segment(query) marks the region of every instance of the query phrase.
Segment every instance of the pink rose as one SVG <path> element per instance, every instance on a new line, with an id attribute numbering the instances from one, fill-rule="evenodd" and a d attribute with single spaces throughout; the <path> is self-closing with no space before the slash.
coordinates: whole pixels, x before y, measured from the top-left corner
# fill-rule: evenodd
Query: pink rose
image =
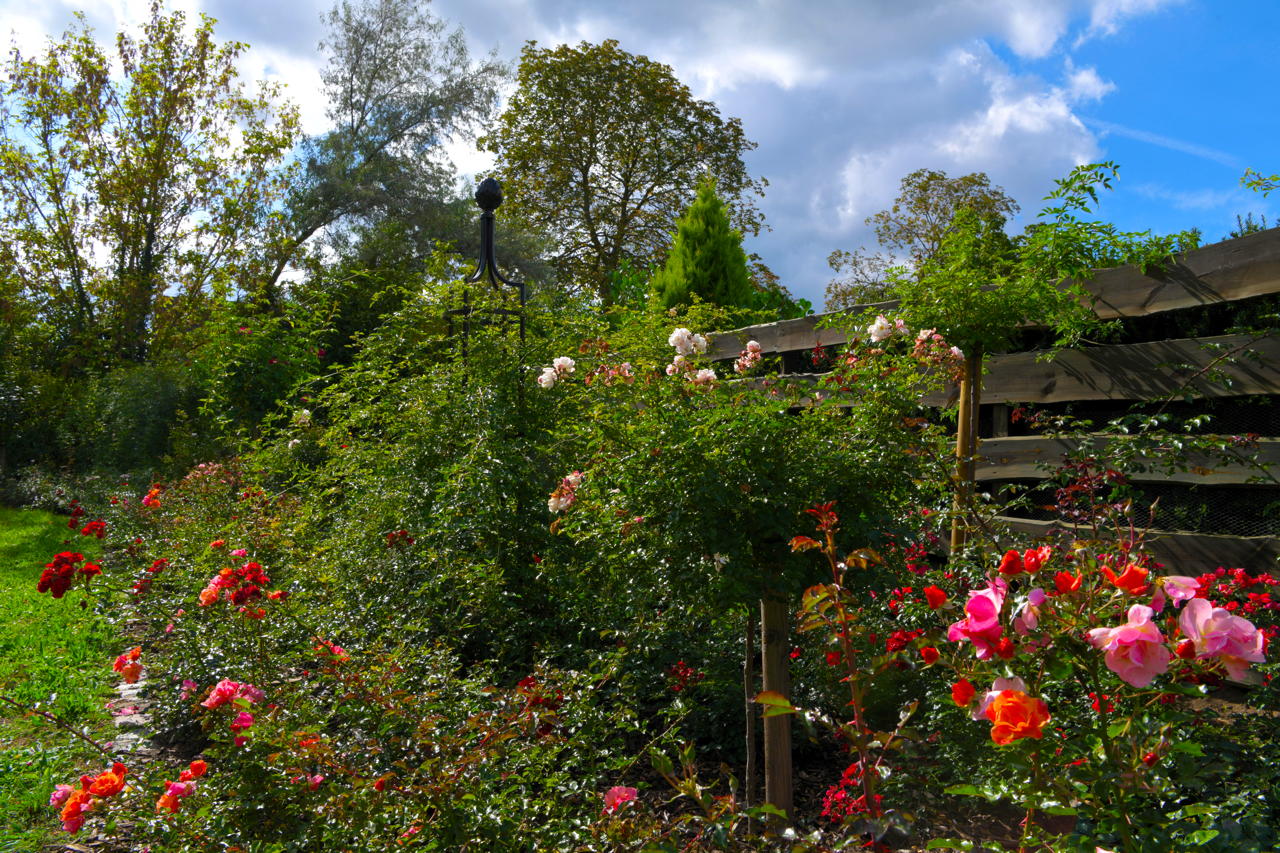
<path id="1" fill-rule="evenodd" d="M 1151 620 L 1154 610 L 1146 605 L 1134 605 L 1128 610 L 1128 623 L 1114 628 L 1097 628 L 1088 632 L 1089 642 L 1096 648 L 1105 650 L 1105 664 L 1124 681 L 1134 687 L 1143 688 L 1149 686 L 1156 676 L 1167 672 L 1171 654 L 1159 629 Z"/>
<path id="2" fill-rule="evenodd" d="M 1179 618 L 1179 625 L 1184 635 L 1194 643 L 1196 658 L 1220 657 L 1231 678 L 1242 680 L 1248 671 L 1248 662 L 1261 662 L 1265 660 L 1263 649 L 1263 635 L 1251 622 L 1211 603 L 1204 598 L 1193 598 L 1185 606 Z"/>
<path id="3" fill-rule="evenodd" d="M 637 799 L 638 792 L 636 788 L 621 786 L 614 786 L 605 793 L 604 798 L 604 813 L 611 814 L 626 803 Z"/>
<path id="4" fill-rule="evenodd" d="M 65 784 L 58 784 L 50 795 L 49 804 L 53 809 L 60 809 L 73 792 L 73 788 L 69 785 Z"/>
<path id="5" fill-rule="evenodd" d="M 1015 631 L 1020 635 L 1025 636 L 1031 631 L 1037 629 L 1040 609 L 1047 599 L 1046 593 L 1040 588 L 1034 588 L 1029 593 L 1027 602 L 1018 616 L 1014 618 L 1013 626 Z"/>
<path id="6" fill-rule="evenodd" d="M 975 645 L 978 659 L 986 659 L 991 656 L 1003 630 L 999 622 L 999 615 L 1009 586 L 1001 577 L 989 581 L 986 589 L 970 592 L 965 608 L 965 619 L 952 624 L 948 632 L 948 640 L 958 642 L 967 639 Z"/>
<path id="7" fill-rule="evenodd" d="M 1158 580 L 1155 594 L 1153 598 L 1152 607 L 1156 613 L 1161 613 L 1167 600 L 1172 600 L 1175 607 L 1196 597 L 1199 589 L 1198 581 L 1194 578 L 1183 576 L 1165 576 Z"/>

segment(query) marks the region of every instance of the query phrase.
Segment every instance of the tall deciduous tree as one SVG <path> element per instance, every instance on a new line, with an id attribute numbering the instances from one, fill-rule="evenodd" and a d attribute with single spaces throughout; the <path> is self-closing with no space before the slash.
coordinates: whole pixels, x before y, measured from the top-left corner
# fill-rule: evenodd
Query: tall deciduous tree
<path id="1" fill-rule="evenodd" d="M 664 266 L 653 278 L 653 288 L 663 306 L 668 308 L 688 303 L 693 293 L 704 301 L 726 306 L 755 307 L 755 295 L 747 268 L 747 258 L 741 244 L 742 235 L 731 227 L 727 209 L 717 194 L 714 180 L 707 178 L 699 185 L 696 198 L 677 223 L 675 235 Z"/>
<path id="2" fill-rule="evenodd" d="M 941 171 L 921 168 L 901 179 L 899 194 L 891 207 L 866 218 L 866 223 L 874 226 L 877 241 L 887 252 L 835 250 L 828 258 L 828 263 L 840 276 L 829 283 L 826 292 L 828 310 L 887 299 L 891 288 L 887 282 L 889 268 L 902 263 L 917 270 L 939 251 L 958 211 L 969 210 L 990 226 L 1002 228 L 1007 217 L 1019 211 L 1017 203 L 980 171 L 952 179 Z"/>
<path id="3" fill-rule="evenodd" d="M 530 42 L 523 49 L 517 77 L 518 86 L 494 132 L 481 140 L 481 146 L 495 154 L 507 201 L 504 211 L 549 236 L 554 263 L 564 284 L 596 294 L 603 302 L 610 300 L 610 275 L 627 261 L 638 268 L 663 260 L 672 226 L 694 196 L 699 179 L 709 171 L 734 209 L 734 225 L 744 233 L 757 234 L 763 220 L 752 199 L 763 194 L 764 181 L 749 177 L 742 156 L 753 147 L 737 118 L 724 119 L 712 102 L 695 99 L 667 66 L 622 50 L 615 40 L 543 49 Z"/>
<path id="4" fill-rule="evenodd" d="M 296 111 L 274 105 L 275 89 L 265 86 L 253 97 L 244 92 L 234 64 L 244 44 L 214 42 L 212 18 L 203 17 L 188 37 L 183 13 L 163 14 L 157 1 L 139 36 L 119 35 L 114 60 L 98 45 L 83 20 L 39 57 L 12 56 L 0 94 L 0 270 L 48 328 L 47 346 L 59 368 L 145 359 L 155 343 L 178 333 L 203 309 L 207 295 L 252 288 L 263 276 L 261 261 L 275 237 L 273 207 L 282 196 L 286 176 L 279 164 L 296 137 Z"/>
<path id="5" fill-rule="evenodd" d="M 473 206 L 454 191 L 455 173 L 441 147 L 448 138 L 470 135 L 492 116 L 497 100 L 497 87 L 509 71 L 492 56 L 473 63 L 461 29 L 449 30 L 446 23 L 414 0 L 368 0 L 355 4 L 342 1 L 325 17 L 329 32 L 321 47 L 329 59 L 321 76 L 334 129 L 304 143 L 305 170 L 289 201 L 289 235 L 274 258 L 273 283 L 308 239 L 337 222 L 391 225 L 429 253 L 438 239 L 451 238 Z"/>

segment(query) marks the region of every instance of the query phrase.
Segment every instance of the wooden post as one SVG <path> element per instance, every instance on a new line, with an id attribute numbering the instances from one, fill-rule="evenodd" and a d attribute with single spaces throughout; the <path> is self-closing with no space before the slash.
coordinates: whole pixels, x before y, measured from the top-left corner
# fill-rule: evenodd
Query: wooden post
<path id="1" fill-rule="evenodd" d="M 982 354 L 980 350 L 966 357 L 959 390 L 956 448 L 956 488 L 953 508 L 954 512 L 951 531 L 950 552 L 954 555 L 962 551 L 969 536 L 963 514 L 971 508 L 974 487 L 975 457 L 977 450 L 977 425 L 982 377 Z"/>
<path id="2" fill-rule="evenodd" d="M 753 608 L 748 607 L 746 616 L 745 647 L 743 681 L 745 720 L 745 739 L 746 759 L 743 798 L 743 805 L 749 808 L 757 803 L 756 795 L 758 774 L 757 759 L 757 716 L 755 698 L 757 696 L 754 634 L 757 629 L 757 619 Z"/>
<path id="3" fill-rule="evenodd" d="M 788 642 L 791 613 L 786 599 L 764 598 L 761 602 L 761 659 L 764 691 L 774 691 L 790 699 L 789 655 Z M 791 738 L 791 715 L 784 714 L 764 718 L 764 756 L 765 800 L 791 818 L 793 807 L 792 751 Z"/>

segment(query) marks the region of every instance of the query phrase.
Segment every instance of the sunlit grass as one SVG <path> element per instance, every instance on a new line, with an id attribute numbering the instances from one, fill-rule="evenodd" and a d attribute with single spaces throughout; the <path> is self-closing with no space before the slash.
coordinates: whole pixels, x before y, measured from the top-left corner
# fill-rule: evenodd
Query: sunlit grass
<path id="1" fill-rule="evenodd" d="M 67 549 L 96 554 L 97 542 L 80 537 L 66 526 L 66 518 L 41 511 L 0 508 L 0 693 L 25 705 L 51 712 L 68 723 L 109 734 L 109 716 L 104 706 L 111 681 L 110 664 L 122 640 L 91 608 L 82 608 L 83 593 L 76 589 L 59 600 L 35 590 L 42 567 L 58 552 Z M 100 756 L 40 718 L 25 715 L 6 703 L 0 712 L 0 850 L 36 849 L 57 825 L 47 800 L 54 784 L 75 781 L 83 770 L 102 761 Z"/>

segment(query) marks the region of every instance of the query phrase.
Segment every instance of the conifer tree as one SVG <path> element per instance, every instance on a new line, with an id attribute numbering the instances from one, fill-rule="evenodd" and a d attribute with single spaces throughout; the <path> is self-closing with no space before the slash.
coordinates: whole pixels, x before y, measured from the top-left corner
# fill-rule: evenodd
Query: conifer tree
<path id="1" fill-rule="evenodd" d="M 688 302 L 692 294 L 697 294 L 702 300 L 725 306 L 755 307 L 756 295 L 750 279 L 741 233 L 731 227 L 726 206 L 717 193 L 714 179 L 708 176 L 700 182 L 696 198 L 679 220 L 665 266 L 654 277 L 653 286 L 661 304 L 667 308 Z"/>

